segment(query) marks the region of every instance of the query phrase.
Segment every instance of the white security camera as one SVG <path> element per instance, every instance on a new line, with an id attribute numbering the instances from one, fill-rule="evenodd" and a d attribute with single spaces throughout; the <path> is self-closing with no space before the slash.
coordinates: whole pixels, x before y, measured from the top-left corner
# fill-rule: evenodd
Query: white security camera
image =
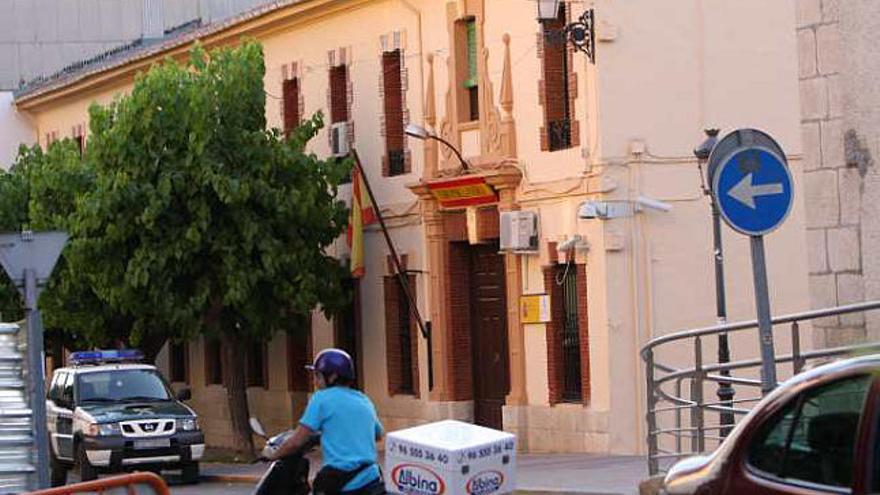
<path id="1" fill-rule="evenodd" d="M 670 211 L 672 209 L 672 205 L 661 201 L 643 196 L 639 196 L 636 200 L 636 203 L 641 207 L 645 207 L 656 210 L 666 212 Z"/>
<path id="2" fill-rule="evenodd" d="M 603 202 L 585 201 L 578 207 L 578 218 L 585 219 L 604 218 L 607 214 L 607 204 Z"/>
<path id="3" fill-rule="evenodd" d="M 557 251 L 571 251 L 579 247 L 583 240 L 582 236 L 575 234 L 557 245 Z"/>

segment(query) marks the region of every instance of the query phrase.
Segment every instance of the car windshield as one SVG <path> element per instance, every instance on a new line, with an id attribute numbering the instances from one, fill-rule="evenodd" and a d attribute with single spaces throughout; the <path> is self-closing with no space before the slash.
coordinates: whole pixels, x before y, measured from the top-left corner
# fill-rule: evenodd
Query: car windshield
<path id="1" fill-rule="evenodd" d="M 98 402 L 136 400 L 170 400 L 170 395 L 168 389 L 159 374 L 152 370 L 140 369 L 136 370 L 118 370 L 84 373 L 77 376 L 77 397 L 79 402 L 93 401 Z"/>

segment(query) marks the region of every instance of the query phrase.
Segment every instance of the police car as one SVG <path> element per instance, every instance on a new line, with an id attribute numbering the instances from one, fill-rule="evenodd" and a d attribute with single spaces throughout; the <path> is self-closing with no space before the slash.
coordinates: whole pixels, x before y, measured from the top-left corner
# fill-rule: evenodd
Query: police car
<path id="1" fill-rule="evenodd" d="M 54 486 L 66 484 L 67 470 L 76 467 L 83 481 L 95 479 L 99 472 L 116 472 L 137 469 L 159 470 L 164 469 L 180 469 L 185 482 L 196 482 L 199 476 L 199 463 L 204 451 L 204 436 L 200 429 L 195 412 L 180 401 L 190 399 L 189 389 L 182 390 L 175 396 L 165 380 L 154 366 L 140 363 L 144 355 L 136 350 L 74 352 L 70 357 L 71 366 L 55 370 L 48 393 L 47 409 L 52 481 Z"/>

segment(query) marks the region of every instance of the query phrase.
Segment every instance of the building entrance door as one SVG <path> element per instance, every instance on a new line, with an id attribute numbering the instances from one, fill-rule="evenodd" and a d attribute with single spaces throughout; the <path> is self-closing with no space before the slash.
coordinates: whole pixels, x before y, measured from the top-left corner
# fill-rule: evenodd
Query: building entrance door
<path id="1" fill-rule="evenodd" d="M 478 245 L 470 246 L 470 266 L 469 277 L 471 310 L 470 325 L 473 359 L 474 412 L 476 424 L 498 429 L 502 429 L 502 408 L 510 388 L 507 329 L 507 311 L 504 258 L 498 252 L 497 242 L 487 245 Z"/>

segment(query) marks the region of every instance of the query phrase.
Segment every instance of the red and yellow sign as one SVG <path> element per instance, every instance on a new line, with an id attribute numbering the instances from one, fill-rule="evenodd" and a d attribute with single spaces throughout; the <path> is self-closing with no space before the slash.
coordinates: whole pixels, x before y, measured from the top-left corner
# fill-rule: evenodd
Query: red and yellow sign
<path id="1" fill-rule="evenodd" d="M 428 184 L 429 189 L 442 206 L 447 208 L 473 206 L 498 202 L 497 195 L 493 188 L 487 184 L 483 177 L 474 176 Z"/>

